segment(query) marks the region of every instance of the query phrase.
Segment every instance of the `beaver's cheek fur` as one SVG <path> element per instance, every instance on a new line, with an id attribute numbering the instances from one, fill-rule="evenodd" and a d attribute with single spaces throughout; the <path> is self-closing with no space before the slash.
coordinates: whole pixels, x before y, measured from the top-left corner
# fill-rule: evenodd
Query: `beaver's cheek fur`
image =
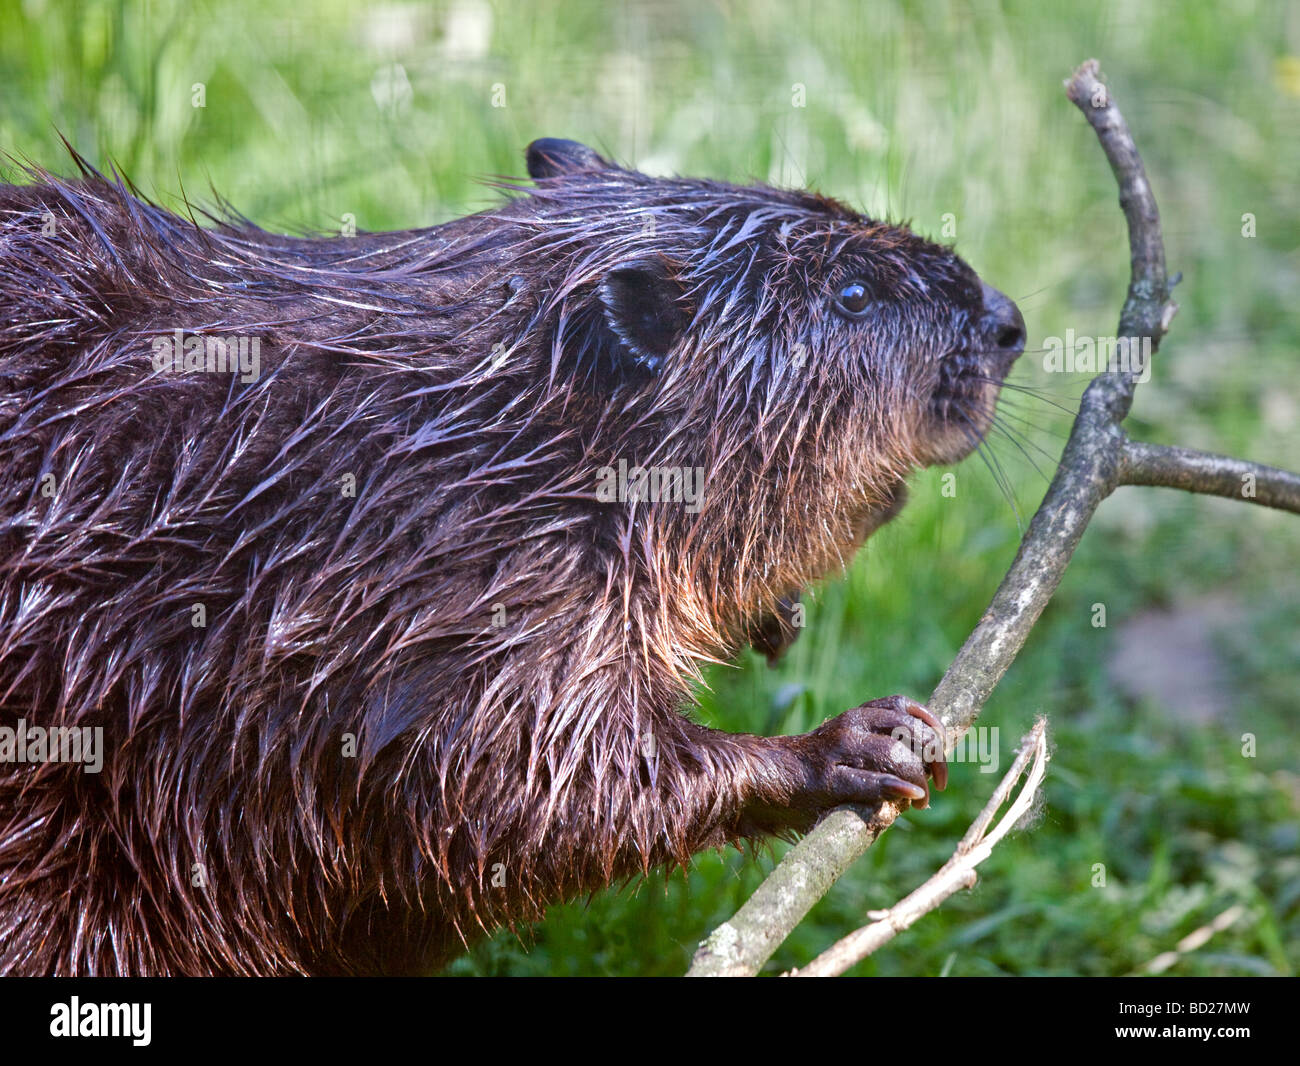
<path id="1" fill-rule="evenodd" d="M 927 410 L 920 418 L 922 428 L 916 435 L 915 455 L 919 466 L 951 465 L 959 462 L 976 450 L 993 425 L 999 386 L 991 382 L 982 382 L 970 390 L 959 411 L 954 411 L 946 418 L 936 417 L 932 410 Z"/>

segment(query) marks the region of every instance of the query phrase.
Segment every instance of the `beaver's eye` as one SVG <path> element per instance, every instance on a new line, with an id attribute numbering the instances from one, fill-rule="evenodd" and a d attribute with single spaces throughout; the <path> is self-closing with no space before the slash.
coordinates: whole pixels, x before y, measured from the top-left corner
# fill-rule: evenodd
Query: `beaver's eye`
<path id="1" fill-rule="evenodd" d="M 843 286 L 837 295 L 836 302 L 841 309 L 850 314 L 856 315 L 865 311 L 872 301 L 867 287 L 861 281 L 852 281 Z"/>

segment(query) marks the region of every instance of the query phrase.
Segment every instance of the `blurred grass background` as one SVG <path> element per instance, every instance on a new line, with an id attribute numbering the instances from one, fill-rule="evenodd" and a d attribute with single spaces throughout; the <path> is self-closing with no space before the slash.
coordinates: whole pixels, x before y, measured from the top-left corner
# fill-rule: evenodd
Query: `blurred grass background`
<path id="1" fill-rule="evenodd" d="M 0 0 L 0 148 L 69 173 L 56 129 L 101 169 L 115 162 L 148 194 L 173 207 L 224 198 L 265 228 L 333 230 L 349 219 L 368 230 L 434 224 L 492 203 L 481 177 L 522 172 L 522 148 L 535 136 L 575 137 L 646 171 L 809 185 L 938 238 L 951 214 L 959 250 L 985 277 L 1021 302 L 1034 348 L 1049 336 L 1111 334 L 1127 279 L 1127 248 L 1113 180 L 1088 126 L 1064 99 L 1060 82 L 1082 58 L 1097 55 L 1142 148 L 1159 204 L 1181 312 L 1128 423 L 1133 435 L 1300 467 L 1300 137 L 1300 7 L 1284 0 L 1200 5 L 1149 2 L 863 3 L 858 0 L 713 0 L 382 3 Z M 1036 713 L 1050 715 L 1056 746 L 1041 817 L 983 866 L 981 882 L 853 971 L 864 974 L 1130 974 L 1235 903 L 1244 907 L 1238 923 L 1171 966 L 1177 974 L 1292 974 L 1300 947 L 1300 521 L 1277 513 L 1160 490 L 1123 489 L 1103 506 L 1053 603 L 980 721 L 999 728 L 1003 763 Z M 918 475 L 905 514 L 873 539 L 847 576 L 814 591 L 806 633 L 776 671 L 753 657 L 711 672 L 699 714 L 722 729 L 798 732 L 847 707 L 898 690 L 924 699 L 985 606 L 1044 487 L 1086 376 L 1048 375 L 1029 353 L 1011 378 L 1040 392 L 1007 396 L 1005 433 L 991 443 L 1012 484 L 1015 509 L 977 458 L 957 469 L 958 497 L 941 497 L 938 470 Z M 556 909 L 526 945 L 505 932 L 453 965 L 453 974 L 675 974 L 684 972 L 696 942 L 743 901 L 773 862 L 731 852 L 701 856 L 688 876 L 663 877 Z M 773 973 L 798 964 L 920 883 L 948 854 L 996 779 L 961 764 L 933 810 L 903 818 L 835 888 L 771 962 Z M 1241 757 L 1245 733 L 1258 738 L 1255 758 Z M 1093 627 L 1093 604 L 1106 605 L 1107 627 Z"/>

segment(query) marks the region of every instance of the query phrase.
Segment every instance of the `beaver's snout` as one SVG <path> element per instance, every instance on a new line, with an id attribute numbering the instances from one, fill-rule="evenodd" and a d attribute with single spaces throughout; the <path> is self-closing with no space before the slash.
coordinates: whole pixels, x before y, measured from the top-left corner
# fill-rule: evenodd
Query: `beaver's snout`
<path id="1" fill-rule="evenodd" d="M 1024 319 L 1016 304 L 1006 295 L 986 283 L 982 283 L 982 294 L 985 311 L 980 320 L 980 328 L 987 345 L 984 350 L 994 363 L 998 374 L 1005 374 L 1015 360 L 1024 350 L 1026 334 Z"/>
<path id="2" fill-rule="evenodd" d="M 1014 302 L 1002 292 L 981 281 L 981 307 L 971 312 L 971 328 L 962 342 L 939 362 L 937 380 L 930 398 L 928 414 L 917 447 L 918 461 L 927 464 L 956 462 L 974 450 L 992 425 L 997 398 L 1004 378 L 1025 347 L 1026 331 L 1023 316 Z"/>

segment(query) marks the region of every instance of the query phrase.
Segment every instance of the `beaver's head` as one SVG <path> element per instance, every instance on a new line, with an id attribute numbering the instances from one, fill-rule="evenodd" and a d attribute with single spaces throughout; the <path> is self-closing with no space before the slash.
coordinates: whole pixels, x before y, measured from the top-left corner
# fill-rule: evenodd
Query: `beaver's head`
<path id="1" fill-rule="evenodd" d="M 731 559 L 761 575 L 763 595 L 843 561 L 876 517 L 896 502 L 903 477 L 918 466 L 957 461 L 975 448 L 991 425 L 999 385 L 1026 342 L 1023 318 L 1012 301 L 984 282 L 953 251 L 816 194 L 700 180 L 654 178 L 615 166 L 581 144 L 544 139 L 529 146 L 527 166 L 537 186 L 510 211 L 525 233 L 513 256 L 540 302 L 528 332 L 547 338 L 539 354 L 551 382 L 563 381 L 566 418 L 577 417 L 573 390 L 592 401 L 594 461 L 704 470 L 703 506 L 664 525 L 675 527 L 677 542 L 709 547 L 698 559 Z"/>
<path id="2" fill-rule="evenodd" d="M 688 384 L 728 408 L 742 399 L 768 417 L 787 417 L 792 405 L 820 404 L 818 411 L 855 409 L 856 417 L 885 428 L 910 465 L 954 462 L 970 453 L 989 428 L 1000 383 L 1026 342 L 1023 318 L 1013 301 L 980 279 L 956 253 L 899 227 L 875 221 L 823 196 L 763 187 L 740 187 L 717 182 L 651 178 L 615 167 L 584 145 L 544 139 L 528 147 L 529 172 L 540 184 L 535 199 L 559 201 L 586 221 L 582 245 L 561 219 L 546 217 L 543 230 L 552 246 L 557 235 L 593 283 L 591 305 L 568 319 L 565 339 L 586 353 L 591 374 L 611 373 L 645 382 L 658 377 L 662 394 Z M 571 293 L 582 286 L 571 274 L 566 285 Z"/>

